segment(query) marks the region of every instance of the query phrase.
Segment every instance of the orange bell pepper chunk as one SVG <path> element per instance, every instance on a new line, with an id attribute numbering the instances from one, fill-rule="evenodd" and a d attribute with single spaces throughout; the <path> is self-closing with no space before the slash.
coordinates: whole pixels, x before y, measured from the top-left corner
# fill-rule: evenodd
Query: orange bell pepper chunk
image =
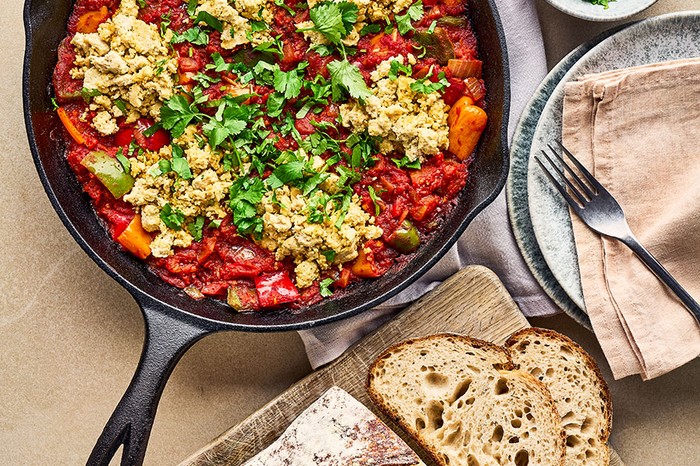
<path id="1" fill-rule="evenodd" d="M 141 217 L 138 213 L 124 231 L 117 237 L 117 241 L 127 250 L 140 259 L 144 259 L 150 255 L 151 251 L 150 246 L 152 239 L 149 233 L 144 230 L 141 221 Z"/>
<path id="2" fill-rule="evenodd" d="M 75 141 L 80 144 L 85 144 L 85 139 L 81 132 L 79 131 L 69 117 L 67 113 L 64 108 L 60 107 L 57 109 L 57 113 L 61 121 L 68 132 Z"/>
<path id="3" fill-rule="evenodd" d="M 449 151 L 462 160 L 466 159 L 474 150 L 487 123 L 487 114 L 483 109 L 477 106 L 473 105 L 474 101 L 469 97 L 465 96 L 456 102 L 451 109 L 448 115 L 449 135 Z"/>
<path id="4" fill-rule="evenodd" d="M 100 24 L 106 21 L 109 17 L 110 13 L 106 6 L 102 6 L 99 10 L 87 12 L 80 16 L 76 25 L 76 31 L 80 33 L 93 33 L 97 31 Z"/>
<path id="5" fill-rule="evenodd" d="M 375 278 L 381 276 L 376 269 L 373 260 L 373 256 L 371 260 L 365 251 L 364 247 L 361 247 L 358 252 L 358 256 L 354 263 L 352 264 L 351 269 L 354 274 L 359 277 L 366 278 Z"/>

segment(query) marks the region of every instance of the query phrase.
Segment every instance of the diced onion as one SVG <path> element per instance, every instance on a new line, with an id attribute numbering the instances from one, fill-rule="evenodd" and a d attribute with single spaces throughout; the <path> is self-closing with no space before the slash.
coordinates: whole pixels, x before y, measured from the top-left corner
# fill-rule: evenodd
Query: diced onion
<path id="1" fill-rule="evenodd" d="M 476 60 L 450 59 L 448 62 L 448 68 L 454 77 L 463 78 L 473 77 L 480 78 L 482 73 L 482 61 Z"/>
<path id="2" fill-rule="evenodd" d="M 482 82 L 478 79 L 474 77 L 469 77 L 464 81 L 474 101 L 478 101 L 482 99 L 485 95 L 485 90 Z"/>
<path id="3" fill-rule="evenodd" d="M 199 300 L 204 298 L 204 296 L 200 290 L 194 286 L 193 285 L 189 285 L 183 290 L 186 294 L 192 298 L 192 299 Z"/>

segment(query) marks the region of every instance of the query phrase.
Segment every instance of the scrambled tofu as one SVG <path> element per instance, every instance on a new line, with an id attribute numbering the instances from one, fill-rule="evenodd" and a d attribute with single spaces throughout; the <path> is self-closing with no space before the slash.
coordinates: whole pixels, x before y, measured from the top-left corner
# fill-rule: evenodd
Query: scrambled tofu
<path id="1" fill-rule="evenodd" d="M 228 49 L 233 49 L 241 45 L 251 43 L 255 45 L 272 40 L 268 31 L 252 31 L 252 26 L 249 20 L 271 22 L 273 17 L 267 0 L 234 0 L 234 7 L 226 0 L 199 0 L 199 6 L 196 11 L 205 11 L 220 20 L 223 24 L 223 31 L 221 35 L 221 47 Z"/>
<path id="2" fill-rule="evenodd" d="M 173 173 L 157 174 L 158 161 L 172 159 L 172 150 L 170 146 L 165 146 L 158 152 L 145 151 L 134 159 L 131 164 L 131 173 L 137 181 L 131 191 L 124 196 L 124 200 L 135 206 L 140 211 L 143 228 L 148 232 L 159 232 L 151 244 L 151 252 L 156 257 L 166 257 L 172 254 L 172 247 L 188 247 L 194 239 L 186 228 L 175 230 L 167 226 L 160 218 L 162 208 L 167 204 L 184 214 L 187 224 L 202 215 L 210 220 L 225 218 L 228 212 L 227 199 L 232 180 L 231 172 L 224 171 L 220 166 L 221 155 L 211 150 L 208 144 L 200 146 L 195 136 L 198 128 L 194 125 L 190 125 L 182 136 L 173 142 L 182 147 L 193 176 L 189 181 L 178 177 Z"/>
<path id="3" fill-rule="evenodd" d="M 347 213 L 339 229 L 335 224 L 341 215 L 339 211 L 333 211 L 329 204 L 326 211 L 329 217 L 320 223 L 309 223 L 308 218 L 310 199 L 305 198 L 298 188 L 285 186 L 266 194 L 262 201 L 261 206 L 264 229 L 260 245 L 274 252 L 277 260 L 282 260 L 290 256 L 295 261 L 296 285 L 300 288 L 306 288 L 319 278 L 321 271 L 327 270 L 333 266 L 339 266 L 356 258 L 360 246 L 370 239 L 376 239 L 382 235 L 382 229 L 374 225 L 374 218 L 363 210 L 356 195 L 352 197 Z"/>
<path id="4" fill-rule="evenodd" d="M 89 108 L 97 113 L 91 124 L 103 135 L 114 134 L 117 130 L 116 117 L 125 116 L 127 124 L 143 116 L 158 117 L 161 103 L 173 96 L 174 78 L 177 72 L 177 60 L 171 55 L 168 46 L 169 34 L 162 38 L 156 25 L 146 23 L 136 18 L 138 11 L 135 0 L 123 0 L 115 15 L 107 21 L 101 24 L 95 33 L 76 33 L 71 42 L 76 52 L 75 66 L 71 71 L 71 77 L 83 80 L 85 89 L 98 91 L 101 95 L 95 96 Z M 122 100 L 126 109 L 126 114 L 115 105 L 116 100 Z"/>
<path id="5" fill-rule="evenodd" d="M 449 107 L 437 91 L 427 94 L 413 92 L 411 85 L 415 80 L 410 77 L 401 75 L 393 80 L 388 77 L 392 60 L 404 63 L 404 57 L 400 56 L 383 61 L 370 76 L 374 84 L 370 87 L 373 95 L 367 98 L 364 105 L 357 101 L 341 105 L 340 110 L 343 125 L 356 132 L 366 131 L 372 136 L 381 137 L 380 150 L 385 153 L 402 150 L 410 160 L 422 160 L 427 156 L 435 154 L 449 147 L 449 128 L 447 122 Z M 416 59 L 409 54 L 408 58 L 409 64 Z"/>
<path id="6" fill-rule="evenodd" d="M 383 22 L 393 14 L 397 14 L 408 8 L 413 2 L 413 0 L 333 0 L 338 2 L 343 1 L 349 1 L 358 6 L 358 23 L 369 20 L 375 22 Z M 325 0 L 308 0 L 308 5 L 310 9 L 315 5 Z"/>

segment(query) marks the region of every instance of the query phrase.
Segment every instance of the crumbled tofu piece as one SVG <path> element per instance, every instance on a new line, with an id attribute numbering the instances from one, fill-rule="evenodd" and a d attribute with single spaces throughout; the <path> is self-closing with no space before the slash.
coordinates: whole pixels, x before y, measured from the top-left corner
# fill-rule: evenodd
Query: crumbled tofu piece
<path id="1" fill-rule="evenodd" d="M 358 195 L 353 196 L 344 219 L 339 229 L 335 225 L 341 214 L 329 205 L 327 209 L 328 217 L 321 223 L 310 223 L 308 219 L 309 199 L 305 198 L 299 189 L 285 186 L 266 194 L 261 203 L 263 223 L 263 233 L 259 244 L 274 253 L 277 260 L 282 260 L 290 256 L 297 265 L 295 269 L 296 275 L 296 285 L 300 288 L 306 288 L 320 277 L 320 273 L 334 266 L 339 266 L 356 258 L 360 247 L 368 240 L 382 236 L 382 229 L 374 225 L 374 218 L 360 207 Z M 325 253 L 335 252 L 334 259 L 330 263 Z M 278 200 L 273 202 L 273 196 Z"/>
<path id="2" fill-rule="evenodd" d="M 382 22 L 391 15 L 399 13 L 408 8 L 414 2 L 410 0 L 349 0 L 353 4 L 357 5 L 358 9 L 358 23 L 367 19 L 377 22 Z M 308 0 L 308 5 L 310 9 L 311 7 L 325 0 Z M 333 0 L 339 2 L 348 0 Z"/>
<path id="3" fill-rule="evenodd" d="M 116 121 L 108 111 L 101 111 L 96 114 L 92 121 L 93 127 L 103 134 L 108 135 L 116 133 L 118 130 L 118 126 Z"/>
<path id="4" fill-rule="evenodd" d="M 72 40 L 76 53 L 75 66 L 71 71 L 72 78 L 83 79 L 83 88 L 100 91 L 101 95 L 93 99 L 91 110 L 99 110 L 101 117 L 93 119 L 93 126 L 102 134 L 114 134 L 116 122 L 112 118 L 124 115 L 113 102 L 121 99 L 127 107 L 126 121 L 131 122 L 143 116 L 157 118 L 163 101 L 173 96 L 174 78 L 177 72 L 177 60 L 170 54 L 167 37 L 161 37 L 156 25 L 146 23 L 136 18 L 138 11 L 135 0 L 123 0 L 119 9 L 113 17 L 101 24 L 95 33 L 77 33 Z M 100 113 L 104 111 L 112 117 L 110 119 Z"/>
<path id="5" fill-rule="evenodd" d="M 180 178 L 173 172 L 157 175 L 151 171 L 156 169 L 160 160 L 172 159 L 172 149 L 167 145 L 157 152 L 145 151 L 131 160 L 131 173 L 136 179 L 133 189 L 122 198 L 141 212 L 143 228 L 151 232 L 157 232 L 151 250 L 154 257 L 166 257 L 172 253 L 172 247 L 188 247 L 194 239 L 185 228 L 176 231 L 168 227 L 160 218 L 162 207 L 167 204 L 184 215 L 186 224 L 193 222 L 199 216 L 203 216 L 211 220 L 224 218 L 229 212 L 226 200 L 232 182 L 231 173 L 222 170 L 220 164 L 221 154 L 212 151 L 208 143 L 202 147 L 194 136 L 197 132 L 196 125 L 190 125 L 180 137 L 172 142 L 182 147 L 191 170 L 193 177 L 187 180 Z"/>
<path id="6" fill-rule="evenodd" d="M 372 95 L 366 99 L 364 105 L 357 101 L 341 105 L 340 109 L 343 125 L 357 132 L 367 131 L 370 135 L 380 137 L 380 150 L 385 153 L 396 151 L 404 152 L 410 160 L 423 160 L 427 156 L 436 154 L 449 146 L 449 128 L 447 122 L 449 107 L 437 91 L 427 94 L 415 92 L 410 88 L 415 79 L 401 75 L 394 81 L 388 77 L 391 61 L 396 60 L 404 63 L 404 57 L 400 56 L 383 61 L 370 76 L 374 83 L 370 88 Z"/>
<path id="7" fill-rule="evenodd" d="M 267 0 L 235 0 L 235 7 L 229 4 L 228 0 L 199 0 L 199 6 L 196 11 L 205 11 L 221 21 L 223 25 L 223 31 L 221 35 L 221 47 L 228 49 L 233 49 L 241 45 L 251 43 L 255 45 L 272 40 L 269 32 L 265 31 L 252 32 L 252 28 L 249 20 L 271 22 L 273 17 Z"/>

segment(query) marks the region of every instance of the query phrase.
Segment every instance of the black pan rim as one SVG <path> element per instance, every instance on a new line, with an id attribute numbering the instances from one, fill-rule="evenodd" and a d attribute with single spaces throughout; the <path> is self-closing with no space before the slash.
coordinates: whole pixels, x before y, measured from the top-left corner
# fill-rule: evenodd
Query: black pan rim
<path id="1" fill-rule="evenodd" d="M 172 305 L 156 298 L 132 283 L 111 266 L 94 250 L 69 219 L 53 189 L 41 161 L 30 116 L 30 69 L 31 65 L 33 30 L 31 20 L 31 7 L 34 0 L 25 0 L 23 16 L 25 31 L 25 51 L 23 63 L 22 92 L 24 119 L 30 148 L 36 169 L 49 201 L 66 229 L 82 249 L 104 272 L 127 290 L 142 307 L 147 305 L 160 307 L 166 309 L 183 320 L 194 321 L 213 330 L 230 330 L 250 332 L 278 332 L 308 329 L 345 319 L 377 306 L 400 293 L 436 264 L 456 242 L 474 218 L 499 195 L 505 185 L 508 173 L 509 159 L 507 135 L 510 105 L 510 75 L 507 48 L 502 23 L 494 0 L 485 0 L 488 4 L 493 18 L 501 50 L 501 62 L 503 91 L 502 117 L 501 126 L 498 132 L 500 159 L 502 166 L 499 176 L 490 194 L 480 202 L 461 220 L 458 227 L 426 262 L 404 278 L 401 282 L 375 298 L 331 315 L 295 323 L 272 324 L 264 323 L 254 325 L 230 322 L 209 318 Z"/>

